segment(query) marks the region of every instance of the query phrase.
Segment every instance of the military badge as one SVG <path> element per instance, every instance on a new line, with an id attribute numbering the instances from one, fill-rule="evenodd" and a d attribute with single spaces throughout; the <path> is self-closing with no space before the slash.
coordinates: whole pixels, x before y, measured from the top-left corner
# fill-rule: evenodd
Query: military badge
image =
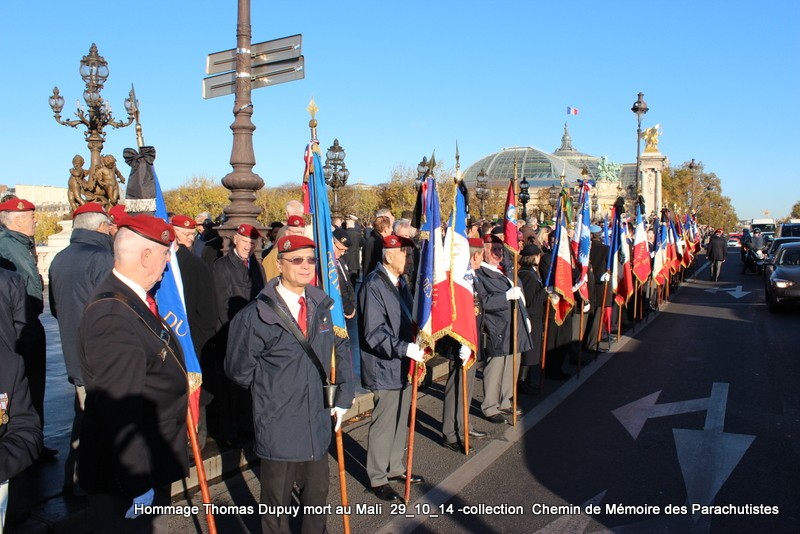
<path id="1" fill-rule="evenodd" d="M 0 425 L 4 425 L 9 422 L 8 409 L 8 405 L 9 403 L 8 394 L 3 392 L 0 396 Z"/>

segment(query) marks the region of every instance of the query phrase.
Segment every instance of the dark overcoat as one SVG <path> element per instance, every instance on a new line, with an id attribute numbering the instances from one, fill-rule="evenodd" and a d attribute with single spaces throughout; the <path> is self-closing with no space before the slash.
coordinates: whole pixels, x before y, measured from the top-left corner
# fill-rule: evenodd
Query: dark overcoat
<path id="1" fill-rule="evenodd" d="M 511 331 L 512 325 L 512 304 L 507 300 L 506 293 L 511 287 L 511 281 L 504 275 L 498 271 L 488 268 L 485 263 L 475 272 L 481 283 L 476 286 L 480 293 L 480 297 L 484 307 L 483 327 L 481 333 L 484 339 L 485 357 L 506 356 L 513 352 Z M 531 339 L 526 326 L 527 312 L 524 305 L 515 305 L 518 314 L 517 329 L 517 350 L 521 352 L 532 349 Z"/>
<path id="2" fill-rule="evenodd" d="M 32 405 L 22 358 L 0 344 L 0 408 L 8 419 L 6 423 L 0 424 L 0 481 L 6 481 L 20 473 L 34 462 L 42 449 L 43 437 L 40 419 Z"/>

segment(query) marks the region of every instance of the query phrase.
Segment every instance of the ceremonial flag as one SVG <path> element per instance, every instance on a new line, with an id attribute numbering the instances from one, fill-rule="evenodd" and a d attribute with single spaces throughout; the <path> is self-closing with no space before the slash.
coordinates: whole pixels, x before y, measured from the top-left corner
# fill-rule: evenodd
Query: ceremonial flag
<path id="1" fill-rule="evenodd" d="M 420 347 L 432 350 L 435 342 L 452 323 L 452 311 L 444 259 L 444 249 L 440 213 L 440 206 L 436 184 L 432 175 L 425 178 L 426 186 L 426 196 L 424 200 L 425 212 L 424 220 L 420 229 L 420 260 L 417 275 L 414 304 L 414 321 L 417 326 L 417 343 Z"/>
<path id="2" fill-rule="evenodd" d="M 476 320 L 474 311 L 473 286 L 474 274 L 470 261 L 470 254 L 466 223 L 468 215 L 468 193 L 465 184 L 459 180 L 455 191 L 453 208 L 447 233 L 444 242 L 444 249 L 447 267 L 447 277 L 449 284 L 449 294 L 451 298 L 452 320 L 449 329 L 449 335 L 471 349 L 473 354 L 465 366 L 467 368 L 474 362 L 478 344 L 478 337 Z M 435 291 L 434 298 L 440 297 L 440 293 Z"/>
<path id="3" fill-rule="evenodd" d="M 307 144 L 304 154 L 304 172 L 302 186 L 302 194 L 304 210 L 304 213 L 310 214 L 314 213 L 313 208 L 312 195 L 313 197 L 312 186 L 309 179 L 314 169 L 314 163 L 313 154 L 314 142 Z M 316 145 L 318 148 L 318 139 Z"/>
<path id="4" fill-rule="evenodd" d="M 348 338 L 339 283 L 339 279 L 334 252 L 333 237 L 331 227 L 331 217 L 326 186 L 322 168 L 319 144 L 318 139 L 312 139 L 307 146 L 305 153 L 310 154 L 312 162 L 307 182 L 309 192 L 308 201 L 313 218 L 313 234 L 319 260 L 317 266 L 317 279 L 321 282 L 322 288 L 333 301 L 331 312 L 334 333 L 341 338 Z"/>
<path id="5" fill-rule="evenodd" d="M 653 277 L 658 285 L 662 285 L 667 282 L 669 275 L 669 264 L 667 256 L 667 248 L 669 239 L 667 232 L 667 227 L 663 220 L 657 221 L 658 227 L 656 234 L 656 245 L 653 269 Z"/>
<path id="6" fill-rule="evenodd" d="M 609 229 L 608 218 L 608 214 L 606 214 L 603 220 L 602 235 L 603 240 L 603 244 L 609 246 L 611 241 L 611 237 Z"/>
<path id="7" fill-rule="evenodd" d="M 567 114 L 570 115 L 578 115 L 579 111 L 577 108 L 569 107 L 567 107 Z"/>
<path id="8" fill-rule="evenodd" d="M 591 222 L 589 200 L 589 192 L 592 186 L 592 182 L 579 180 L 581 189 L 579 209 L 576 221 L 575 231 L 571 241 L 572 251 L 578 270 L 576 274 L 577 278 L 575 284 L 581 297 L 585 302 L 589 301 L 588 275 L 589 267 L 589 258 L 591 242 L 591 233 L 589 229 Z"/>
<path id="9" fill-rule="evenodd" d="M 615 302 L 620 306 L 624 305 L 628 300 L 634 291 L 632 277 L 629 246 L 628 239 L 627 222 L 622 220 L 621 214 L 617 216 L 616 223 L 617 227 L 616 234 L 617 237 L 616 250 L 612 267 L 612 287 L 615 294 Z"/>
<path id="10" fill-rule="evenodd" d="M 669 212 L 667 210 L 665 224 L 667 228 L 667 260 L 670 273 L 675 274 L 678 270 L 678 266 L 679 264 L 676 237 L 672 219 Z"/>
<path id="11" fill-rule="evenodd" d="M 176 254 L 177 246 L 176 241 L 172 247 L 172 253 L 156 292 L 156 297 L 158 309 L 164 321 L 169 325 L 176 337 L 183 351 L 189 385 L 189 409 L 193 422 L 196 428 L 199 418 L 199 400 L 202 381 L 202 372 L 192 339 L 186 312 L 182 280 Z M 155 190 L 155 216 L 161 218 L 169 224 L 169 220 L 161 188 L 151 161 L 151 167 Z"/>
<path id="12" fill-rule="evenodd" d="M 633 252 L 633 263 L 632 270 L 633 274 L 640 283 L 645 283 L 651 273 L 651 265 L 649 247 L 647 240 L 647 235 L 642 214 L 641 204 L 637 204 L 637 213 Z"/>
<path id="13" fill-rule="evenodd" d="M 509 184 L 505 209 L 504 230 L 504 242 L 507 247 L 515 252 L 515 253 L 519 251 L 519 246 L 516 211 L 514 196 L 514 185 L 511 180 Z"/>
<path id="14" fill-rule="evenodd" d="M 573 281 L 572 257 L 567 230 L 564 206 L 563 190 L 557 215 L 556 241 L 554 247 L 554 259 L 551 265 L 551 271 L 553 282 L 551 297 L 555 313 L 554 319 L 559 326 L 563 324 L 567 315 L 575 304 L 574 294 L 572 289 Z M 548 284 L 551 278 L 548 274 Z"/>

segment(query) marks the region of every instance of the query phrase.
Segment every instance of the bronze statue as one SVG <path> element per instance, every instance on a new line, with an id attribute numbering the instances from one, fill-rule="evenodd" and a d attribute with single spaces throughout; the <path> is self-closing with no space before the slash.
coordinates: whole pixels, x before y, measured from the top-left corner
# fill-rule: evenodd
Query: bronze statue
<path id="1" fill-rule="evenodd" d="M 87 192 L 93 189 L 93 185 L 90 180 L 85 180 L 85 176 L 89 175 L 89 171 L 83 168 L 85 161 L 83 157 L 79 155 L 75 155 L 72 161 L 73 167 L 69 170 L 70 176 L 68 183 L 68 199 L 72 210 L 74 210 L 88 201 L 93 200 L 93 196 L 87 199 Z"/>
<path id="2" fill-rule="evenodd" d="M 121 185 L 125 183 L 125 178 L 116 166 L 116 158 L 112 155 L 104 155 L 101 159 L 101 164 L 96 166 L 92 172 L 93 192 L 93 200 L 100 202 L 108 210 L 119 202 L 119 189 L 117 179 Z"/>

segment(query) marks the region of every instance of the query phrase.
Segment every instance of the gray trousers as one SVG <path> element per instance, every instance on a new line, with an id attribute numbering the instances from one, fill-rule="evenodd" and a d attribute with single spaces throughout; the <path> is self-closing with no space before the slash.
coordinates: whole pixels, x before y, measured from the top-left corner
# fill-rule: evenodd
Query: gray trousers
<path id="1" fill-rule="evenodd" d="M 508 409 L 512 407 L 514 371 L 512 363 L 512 355 L 489 357 L 483 371 L 484 391 L 484 400 L 481 406 L 482 412 L 487 418 L 499 413 L 501 409 Z M 521 361 L 519 353 L 517 359 L 517 372 Z"/>
<path id="2" fill-rule="evenodd" d="M 374 398 L 374 407 L 368 433 L 367 458 L 367 463 L 366 467 L 371 486 L 376 487 L 387 484 L 389 477 L 397 476 L 405 473 L 405 450 L 407 443 L 411 388 L 406 388 L 401 390 L 373 390 Z"/>
<path id="3" fill-rule="evenodd" d="M 450 363 L 450 368 L 445 390 L 443 405 L 442 433 L 446 443 L 463 442 L 465 426 L 464 420 L 463 399 L 464 384 L 461 359 L 456 357 L 455 361 Z M 471 404 L 475 374 L 476 374 L 477 361 L 466 372 L 466 383 L 467 405 Z"/>

